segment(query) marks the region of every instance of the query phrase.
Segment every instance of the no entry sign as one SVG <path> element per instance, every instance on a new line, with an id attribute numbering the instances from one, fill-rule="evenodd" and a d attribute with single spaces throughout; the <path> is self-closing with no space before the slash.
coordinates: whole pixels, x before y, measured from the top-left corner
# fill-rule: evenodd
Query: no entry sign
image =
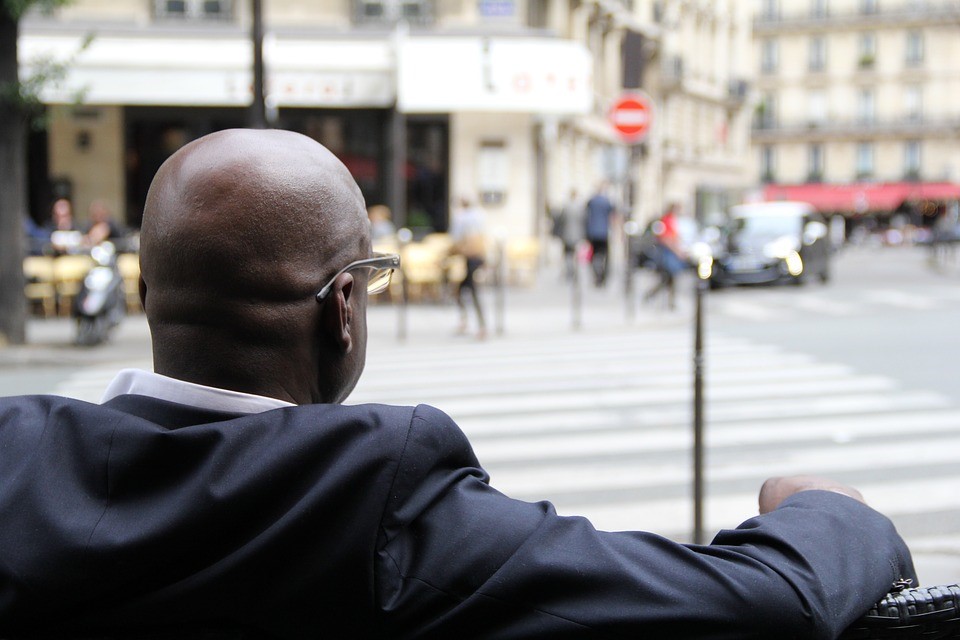
<path id="1" fill-rule="evenodd" d="M 652 103 L 646 94 L 639 92 L 629 92 L 622 95 L 612 106 L 609 112 L 610 123 L 618 133 L 624 141 L 631 143 L 641 142 L 648 134 L 652 118 Z"/>

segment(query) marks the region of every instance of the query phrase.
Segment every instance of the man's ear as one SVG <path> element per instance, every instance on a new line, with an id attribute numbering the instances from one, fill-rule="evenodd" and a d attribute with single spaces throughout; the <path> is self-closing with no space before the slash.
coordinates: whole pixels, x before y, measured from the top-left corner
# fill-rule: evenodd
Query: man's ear
<path id="1" fill-rule="evenodd" d="M 348 272 L 337 277 L 322 310 L 323 316 L 323 325 L 325 330 L 343 354 L 349 354 L 352 349 L 352 332 L 353 310 L 351 302 L 355 281 L 353 275 Z"/>
<path id="2" fill-rule="evenodd" d="M 139 296 L 141 304 L 142 309 L 146 311 L 146 305 L 147 287 L 145 281 L 141 275 L 138 280 Z"/>

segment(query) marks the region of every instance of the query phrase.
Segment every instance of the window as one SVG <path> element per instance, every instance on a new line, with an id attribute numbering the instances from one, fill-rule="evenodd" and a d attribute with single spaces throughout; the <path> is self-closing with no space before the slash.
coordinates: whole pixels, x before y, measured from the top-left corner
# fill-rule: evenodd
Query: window
<path id="1" fill-rule="evenodd" d="M 857 179 L 872 178 L 874 170 L 874 147 L 872 143 L 858 143 L 856 151 L 856 174 Z"/>
<path id="2" fill-rule="evenodd" d="M 918 66 L 923 62 L 924 54 L 924 42 L 922 32 L 916 31 L 911 31 L 906 34 L 906 47 L 905 62 L 907 66 Z"/>
<path id="3" fill-rule="evenodd" d="M 808 123 L 812 126 L 816 126 L 825 123 L 827 119 L 827 105 L 826 94 L 821 90 L 812 90 L 808 95 Z"/>
<path id="4" fill-rule="evenodd" d="M 807 180 L 810 182 L 820 182 L 823 180 L 824 168 L 824 152 L 822 144 L 816 143 L 808 146 L 808 171 Z"/>
<path id="5" fill-rule="evenodd" d="M 779 54 L 778 42 L 774 39 L 766 39 L 761 42 L 761 73 L 772 73 L 776 71 L 778 66 L 778 52 Z"/>
<path id="6" fill-rule="evenodd" d="M 918 85 L 909 85 L 904 88 L 904 109 L 906 120 L 910 122 L 918 122 L 922 120 L 922 88 Z"/>
<path id="7" fill-rule="evenodd" d="M 514 0 L 478 0 L 477 7 L 479 16 L 484 19 L 493 19 L 497 20 L 507 18 L 514 18 L 517 14 L 518 9 L 517 4 Z"/>
<path id="8" fill-rule="evenodd" d="M 773 182 L 775 179 L 775 149 L 769 145 L 764 145 L 760 151 L 761 177 L 764 182 Z"/>
<path id="9" fill-rule="evenodd" d="M 527 5 L 527 26 L 534 28 L 546 28 L 548 25 L 548 8 L 546 0 L 528 0 Z"/>
<path id="10" fill-rule="evenodd" d="M 860 0 L 860 12 L 863 14 L 876 14 L 879 9 L 879 0 Z"/>
<path id="11" fill-rule="evenodd" d="M 810 16 L 816 18 L 824 18 L 828 16 L 828 0 L 811 0 Z"/>
<path id="12" fill-rule="evenodd" d="M 905 143 L 904 150 L 904 178 L 913 179 L 919 178 L 921 165 L 921 142 L 917 140 L 910 140 Z"/>
<path id="13" fill-rule="evenodd" d="M 863 124 L 870 124 L 874 122 L 875 116 L 875 95 L 873 89 L 869 88 L 864 88 L 859 91 L 857 105 L 858 121 Z"/>
<path id="14" fill-rule="evenodd" d="M 777 104 L 775 95 L 772 93 L 766 93 L 757 107 L 756 115 L 757 117 L 757 127 L 761 129 L 769 129 L 774 127 L 777 122 Z"/>
<path id="15" fill-rule="evenodd" d="M 779 0 L 762 0 L 761 15 L 764 19 L 775 19 L 779 18 L 780 13 Z"/>
<path id="16" fill-rule="evenodd" d="M 858 64 L 860 68 L 865 69 L 873 68 L 876 58 L 876 35 L 872 32 L 865 32 L 860 35 L 858 51 L 859 55 Z"/>
<path id="17" fill-rule="evenodd" d="M 809 43 L 809 50 L 808 67 L 809 71 L 816 72 L 823 71 L 826 65 L 826 39 L 822 36 L 813 36 Z"/>
<path id="18" fill-rule="evenodd" d="M 154 0 L 153 5 L 155 18 L 160 19 L 222 20 L 232 20 L 234 16 L 234 0 Z"/>
<path id="19" fill-rule="evenodd" d="M 354 22 L 360 24 L 390 24 L 402 19 L 409 23 L 417 25 L 429 24 L 432 20 L 432 6 L 429 0 L 354 0 Z"/>

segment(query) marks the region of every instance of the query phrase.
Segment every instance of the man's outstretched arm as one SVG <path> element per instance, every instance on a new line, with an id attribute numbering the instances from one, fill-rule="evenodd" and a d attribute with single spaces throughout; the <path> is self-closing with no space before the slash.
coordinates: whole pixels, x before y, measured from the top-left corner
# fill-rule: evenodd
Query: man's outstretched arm
<path id="1" fill-rule="evenodd" d="M 516 637 L 833 638 L 881 598 L 897 578 L 913 576 L 909 552 L 888 519 L 862 503 L 854 491 L 821 479 L 781 479 L 769 482 L 762 492 L 764 513 L 718 535 L 711 545 L 683 545 L 648 532 L 599 532 L 584 518 L 558 516 L 548 503 L 529 503 L 510 499 L 490 487 L 461 431 L 441 411 L 421 406 L 416 414 L 384 522 L 378 590 L 385 627 L 403 637 L 512 638 Z"/>

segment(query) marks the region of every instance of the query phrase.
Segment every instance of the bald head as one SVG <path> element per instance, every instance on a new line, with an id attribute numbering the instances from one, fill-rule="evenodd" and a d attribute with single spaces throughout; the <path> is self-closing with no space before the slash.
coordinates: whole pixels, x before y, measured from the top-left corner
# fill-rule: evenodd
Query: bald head
<path id="1" fill-rule="evenodd" d="M 183 147 L 161 166 L 149 190 L 141 230 L 141 264 L 144 305 L 153 335 L 155 366 L 159 372 L 199 383 L 274 396 L 294 396 L 287 390 L 265 389 L 280 384 L 277 372 L 297 367 L 303 376 L 309 369 L 323 368 L 320 377 L 346 364 L 362 367 L 363 345 L 354 338 L 344 351 L 321 318 L 328 305 L 334 313 L 340 303 L 353 315 L 365 312 L 365 298 L 352 288 L 350 276 L 344 279 L 343 299 L 318 305 L 314 296 L 327 279 L 349 262 L 370 256 L 369 226 L 363 196 L 344 165 L 324 147 L 306 136 L 281 130 L 227 130 L 205 136 Z M 334 401 L 329 390 L 313 389 L 309 401 Z M 293 401 L 307 402 L 301 390 Z M 235 371 L 241 362 L 248 373 Z"/>

